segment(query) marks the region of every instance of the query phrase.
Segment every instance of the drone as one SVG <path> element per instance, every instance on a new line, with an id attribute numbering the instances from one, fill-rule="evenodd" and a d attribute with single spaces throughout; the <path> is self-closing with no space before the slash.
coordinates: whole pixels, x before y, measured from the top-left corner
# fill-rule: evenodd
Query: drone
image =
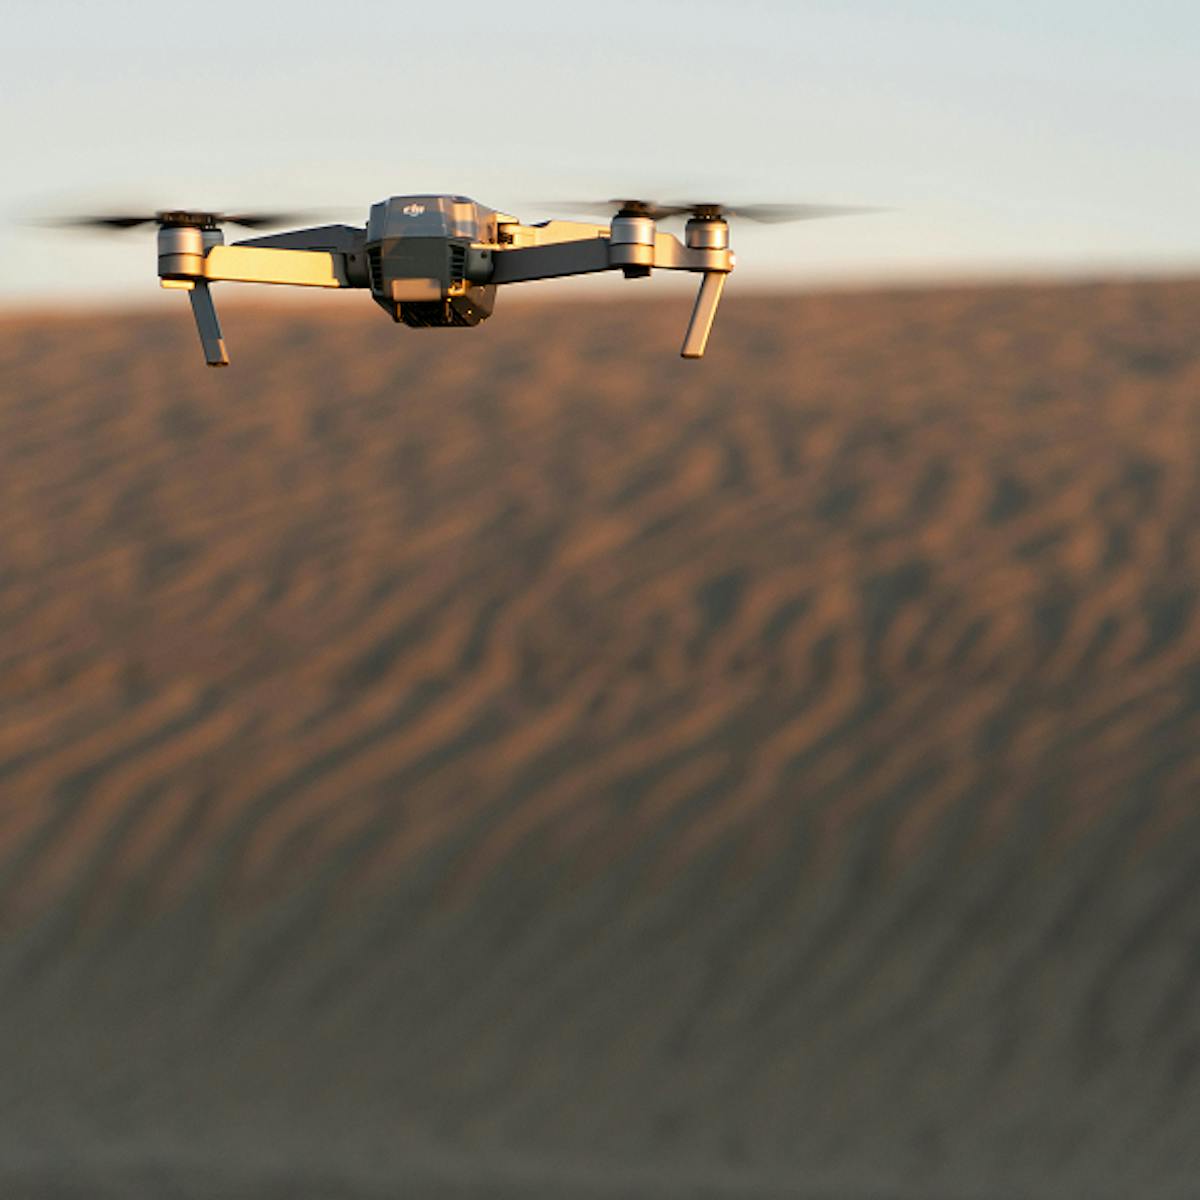
<path id="1" fill-rule="evenodd" d="M 235 224 L 253 231 L 291 223 L 295 218 L 277 213 L 237 213 L 173 210 L 147 216 L 109 215 L 71 219 L 70 224 L 122 230 L 152 223 L 157 225 L 157 269 L 162 288 L 188 292 L 207 365 L 220 368 L 230 361 L 209 285 L 226 281 L 317 288 L 363 288 L 396 322 L 415 328 L 476 326 L 493 313 L 497 289 L 512 284 L 617 270 L 627 278 L 647 278 L 655 269 L 698 273 L 702 278 L 680 352 L 685 360 L 703 357 L 726 280 L 736 264 L 729 237 L 729 216 L 770 223 L 872 211 L 839 206 L 758 204 L 735 207 L 714 203 L 672 203 L 627 199 L 571 206 L 594 214 L 613 213 L 606 225 L 554 219 L 531 225 L 458 194 L 397 195 L 372 206 L 365 227 L 329 224 L 264 235 L 226 244 L 222 226 Z M 686 216 L 683 240 L 658 228 L 659 221 Z"/>

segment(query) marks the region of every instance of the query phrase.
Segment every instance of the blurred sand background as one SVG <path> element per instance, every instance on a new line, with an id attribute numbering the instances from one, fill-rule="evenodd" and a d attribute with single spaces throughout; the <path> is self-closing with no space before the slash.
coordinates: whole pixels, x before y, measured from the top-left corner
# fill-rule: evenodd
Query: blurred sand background
<path id="1" fill-rule="evenodd" d="M 222 309 L 234 366 L 206 372 L 182 298 L 133 314 L 4 316 L 0 333 L 0 1195 L 18 1197 L 781 1197 L 812 1198 L 1193 1196 L 1200 1167 L 1200 281 L 729 297 L 702 365 L 675 358 L 688 302 L 506 305 L 478 331 L 398 330 L 367 303 Z"/>

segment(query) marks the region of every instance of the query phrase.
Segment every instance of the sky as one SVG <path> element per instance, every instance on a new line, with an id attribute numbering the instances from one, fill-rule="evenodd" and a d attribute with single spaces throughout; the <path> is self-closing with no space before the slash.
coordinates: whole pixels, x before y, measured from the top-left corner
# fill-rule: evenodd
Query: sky
<path id="1" fill-rule="evenodd" d="M 157 291 L 152 230 L 108 237 L 33 228 L 32 219 L 87 211 L 310 206 L 360 225 L 371 202 L 395 194 L 456 191 L 531 221 L 554 216 L 553 201 L 636 195 L 665 199 L 837 203 L 885 207 L 885 213 L 789 226 L 734 228 L 740 281 L 777 286 L 1002 275 L 1200 271 L 1200 5 L 1196 1 L 980 3 L 975 0 L 853 0 L 822 4 L 777 0 L 485 4 L 217 1 L 183 6 L 133 0 L 8 0 L 0 52 L 0 125 L 7 167 L 0 175 L 0 304 L 148 297 Z"/>

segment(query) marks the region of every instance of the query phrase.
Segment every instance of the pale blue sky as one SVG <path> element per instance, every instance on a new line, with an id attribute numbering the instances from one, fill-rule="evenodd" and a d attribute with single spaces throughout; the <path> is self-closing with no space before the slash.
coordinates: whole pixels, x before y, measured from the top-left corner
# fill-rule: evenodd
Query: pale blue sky
<path id="1" fill-rule="evenodd" d="M 734 234 L 742 280 L 772 284 L 1055 271 L 1200 270 L 1200 3 L 1169 0 L 1130 3 L 847 0 L 839 5 L 769 0 L 509 5 L 460 0 L 455 4 L 213 2 L 184 5 L 125 0 L 8 0 L 0 57 L 6 171 L 0 172 L 0 299 L 7 304 L 54 297 L 148 296 L 156 291 L 152 234 L 134 234 L 110 241 L 26 229 L 18 221 L 36 212 L 118 207 L 332 205 L 361 222 L 371 201 L 409 191 L 457 191 L 530 220 L 552 215 L 538 200 L 623 194 L 774 201 L 807 200 L 894 206 L 889 214 Z"/>

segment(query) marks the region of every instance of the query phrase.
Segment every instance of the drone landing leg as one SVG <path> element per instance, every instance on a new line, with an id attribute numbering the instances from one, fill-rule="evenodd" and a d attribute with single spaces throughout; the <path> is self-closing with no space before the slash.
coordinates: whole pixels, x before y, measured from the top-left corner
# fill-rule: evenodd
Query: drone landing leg
<path id="1" fill-rule="evenodd" d="M 690 359 L 698 359 L 703 357 L 709 335 L 723 290 L 727 274 L 723 271 L 705 271 L 681 350 L 681 356 Z"/>
<path id="2" fill-rule="evenodd" d="M 206 363 L 210 366 L 225 366 L 229 364 L 229 360 L 216 311 L 207 281 L 197 279 L 194 286 L 189 293 L 193 312 L 204 351 Z"/>

